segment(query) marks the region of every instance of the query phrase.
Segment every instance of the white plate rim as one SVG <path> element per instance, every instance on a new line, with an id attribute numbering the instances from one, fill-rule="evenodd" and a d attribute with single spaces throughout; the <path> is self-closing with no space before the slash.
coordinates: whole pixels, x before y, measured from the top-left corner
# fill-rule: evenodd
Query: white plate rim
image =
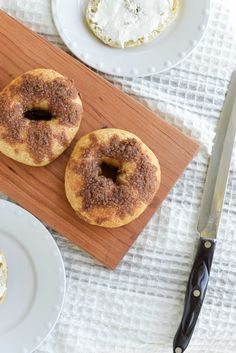
<path id="1" fill-rule="evenodd" d="M 62 26 L 62 18 L 61 14 L 58 10 L 58 6 L 62 0 L 51 0 L 51 7 L 53 20 L 59 34 L 65 44 L 72 53 L 80 60 L 94 69 L 110 75 L 130 77 L 130 78 L 139 77 L 143 77 L 164 72 L 174 67 L 179 64 L 189 56 L 198 45 L 204 36 L 208 27 L 211 5 L 211 0 L 201 0 L 202 6 L 201 14 L 203 14 L 202 23 L 199 18 L 199 23 L 197 27 L 198 33 L 198 38 L 192 38 L 188 43 L 188 49 L 183 51 L 181 50 L 174 54 L 179 57 L 173 61 L 169 60 L 165 60 L 160 68 L 150 65 L 145 65 L 145 68 L 141 70 L 136 68 L 131 68 L 128 70 L 119 66 L 108 63 L 105 63 L 101 60 L 91 59 L 89 51 L 82 52 L 73 37 L 73 32 L 68 33 L 68 29 Z M 107 51 L 107 46 L 95 38 L 95 37 L 87 28 L 88 38 L 92 36 L 96 42 L 100 42 L 100 47 Z M 89 0 L 70 0 L 69 5 L 66 6 L 74 6 L 79 7 L 85 5 L 78 5 L 79 2 Z M 151 43 L 140 47 L 136 47 L 135 49 L 139 50 L 140 48 L 158 43 L 158 38 Z M 122 50 L 124 49 L 118 49 L 110 48 L 115 54 L 117 50 Z M 167 29 L 159 38 L 167 33 L 169 29 Z M 191 0 L 181 0 L 183 3 Z M 72 22 L 71 17 L 68 22 Z M 132 48 L 123 50 L 132 50 Z M 79 21 L 78 23 L 78 30 L 79 28 Z"/>
<path id="2" fill-rule="evenodd" d="M 59 249 L 56 242 L 51 234 L 42 222 L 32 214 L 28 211 L 19 205 L 7 200 L 0 199 L 0 209 L 10 209 L 13 213 L 18 213 L 18 215 L 24 216 L 28 218 L 34 226 L 34 231 L 38 225 L 44 230 L 44 236 L 48 238 L 54 248 L 54 250 L 57 254 L 57 258 L 60 263 L 61 267 L 60 266 L 63 282 L 60 286 L 62 288 L 63 286 L 63 291 L 61 292 L 60 305 L 57 304 L 58 308 L 57 311 L 56 316 L 49 329 L 47 329 L 47 333 L 43 335 L 40 341 L 36 343 L 33 347 L 28 350 L 23 349 L 23 353 L 33 353 L 37 349 L 45 342 L 52 332 L 57 324 L 61 314 L 64 305 L 66 292 L 66 275 L 63 258 Z"/>

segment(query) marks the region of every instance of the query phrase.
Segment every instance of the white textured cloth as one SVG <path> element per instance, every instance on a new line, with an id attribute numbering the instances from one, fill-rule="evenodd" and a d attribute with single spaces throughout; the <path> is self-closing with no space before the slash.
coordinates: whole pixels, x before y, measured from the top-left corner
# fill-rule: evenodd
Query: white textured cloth
<path id="1" fill-rule="evenodd" d="M 131 79 L 106 76 L 112 82 L 126 92 L 134 96 L 169 122 L 201 142 L 201 150 L 167 198 L 160 209 L 154 216 L 124 259 L 115 271 L 111 271 L 98 264 L 95 260 L 60 236 L 53 233 L 64 259 L 67 277 L 67 290 L 64 308 L 55 330 L 36 352 L 41 353 L 171 353 L 173 338 L 181 317 L 186 284 L 191 267 L 197 242 L 196 224 L 206 171 L 215 131 L 231 74 L 236 64 L 236 32 L 234 27 L 235 15 L 235 7 L 234 0 L 212 0 L 212 9 L 209 26 L 205 38 L 189 57 L 175 68 L 161 74 L 143 78 Z M 236 177 L 236 155 L 234 154 L 231 167 L 219 238 L 207 294 L 197 327 L 188 350 L 189 353 L 230 353 L 235 351 L 236 341 Z M 0 0 L 0 8 L 5 10 L 54 43 L 66 49 L 59 37 L 52 21 L 49 0 Z"/>

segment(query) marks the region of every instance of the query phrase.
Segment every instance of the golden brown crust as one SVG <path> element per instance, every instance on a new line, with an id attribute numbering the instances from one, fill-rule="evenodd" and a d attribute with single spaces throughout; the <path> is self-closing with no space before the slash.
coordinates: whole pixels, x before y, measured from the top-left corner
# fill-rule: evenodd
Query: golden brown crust
<path id="1" fill-rule="evenodd" d="M 158 161 L 155 156 L 139 138 L 129 132 L 117 129 L 101 129 L 93 132 L 81 138 L 75 148 L 67 165 L 65 179 L 65 187 L 67 198 L 79 216 L 87 222 L 105 227 L 117 227 L 128 223 L 139 216 L 151 202 L 159 187 L 160 181 L 160 170 Z M 117 167 L 117 174 L 115 180 L 102 175 L 101 164 L 104 163 Z"/>
<path id="2" fill-rule="evenodd" d="M 41 166 L 49 163 L 60 155 L 70 144 L 79 128 L 82 112 L 82 104 L 77 92 L 74 82 L 52 70 L 44 69 L 35 69 L 20 76 L 8 85 L 0 94 L 0 151 L 11 158 L 23 163 L 34 166 Z M 30 120 L 24 114 L 32 109 L 37 109 L 49 111 L 52 117 L 50 121 L 40 120 Z"/>

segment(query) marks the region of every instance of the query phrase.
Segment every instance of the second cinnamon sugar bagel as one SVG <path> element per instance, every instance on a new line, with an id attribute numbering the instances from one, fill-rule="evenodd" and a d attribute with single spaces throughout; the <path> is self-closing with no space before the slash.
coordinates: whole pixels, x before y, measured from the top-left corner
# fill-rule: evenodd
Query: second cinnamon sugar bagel
<path id="1" fill-rule="evenodd" d="M 58 157 L 70 144 L 79 129 L 82 112 L 82 104 L 75 85 L 73 81 L 50 69 L 36 69 L 27 72 L 13 80 L 0 94 L 0 152 L 15 160 L 28 165 L 35 166 L 43 166 L 48 164 Z"/>
<path id="2" fill-rule="evenodd" d="M 129 132 L 117 129 L 109 128 L 92 132 L 80 139 L 75 147 L 67 166 L 65 177 L 65 188 L 67 197 L 71 205 L 79 217 L 91 224 L 112 228 L 121 226 L 130 222 L 139 216 L 146 208 L 150 203 L 158 190 L 160 183 L 160 169 L 158 161 L 153 152 L 136 136 Z"/>

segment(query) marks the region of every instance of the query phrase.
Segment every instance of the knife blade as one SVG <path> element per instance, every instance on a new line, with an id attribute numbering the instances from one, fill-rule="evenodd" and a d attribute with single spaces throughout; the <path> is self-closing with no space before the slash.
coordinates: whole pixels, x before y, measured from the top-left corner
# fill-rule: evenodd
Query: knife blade
<path id="1" fill-rule="evenodd" d="M 200 235 L 199 245 L 191 272 L 189 278 L 186 293 L 183 315 L 174 339 L 173 346 L 174 353 L 183 353 L 186 349 L 191 339 L 203 303 L 207 288 L 216 242 L 224 200 L 233 148 L 235 139 L 236 129 L 236 72 L 233 72 L 227 94 L 220 117 L 213 147 L 212 154 L 208 168 L 200 209 L 197 229 Z"/>

